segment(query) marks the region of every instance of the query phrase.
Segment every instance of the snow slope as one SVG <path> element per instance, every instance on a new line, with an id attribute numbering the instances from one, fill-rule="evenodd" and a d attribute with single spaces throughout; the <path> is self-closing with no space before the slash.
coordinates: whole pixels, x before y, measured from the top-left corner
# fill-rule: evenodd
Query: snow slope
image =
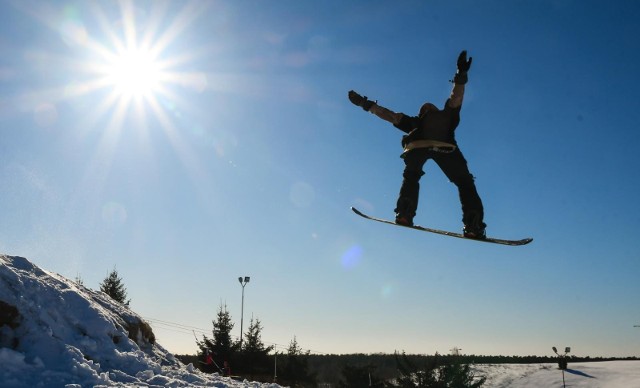
<path id="1" fill-rule="evenodd" d="M 214 374 L 203 374 L 192 365 L 185 366 L 156 342 L 150 327 L 137 315 L 126 307 L 114 301 L 108 295 L 78 285 L 62 276 L 40 269 L 25 258 L 0 255 L 0 387 L 74 387 L 104 386 L 123 387 L 127 386 L 204 387 L 277 387 L 277 385 L 234 381 Z"/>
<path id="2" fill-rule="evenodd" d="M 157 343 L 149 326 L 136 314 L 104 294 L 82 287 L 59 275 L 40 269 L 24 258 L 0 255 L 0 387 L 64 387 L 73 388 L 98 386 L 113 387 L 275 387 L 279 385 L 234 381 L 217 375 L 203 374 L 192 365 L 183 365 Z M 566 387 L 640 388 L 640 361 L 618 361 L 614 362 L 572 363 L 564 374 Z M 562 373 L 555 364 L 498 364 L 473 366 L 478 374 L 487 376 L 486 387 L 494 388 L 545 387 L 562 387 Z"/>
<path id="3" fill-rule="evenodd" d="M 608 361 L 606 362 L 570 363 L 564 374 L 566 387 L 638 388 L 640 388 L 640 361 Z M 518 388 L 563 387 L 563 375 L 556 364 L 498 364 L 494 365 L 475 365 L 475 371 L 480 375 L 488 376 L 485 386 L 493 388 Z"/>

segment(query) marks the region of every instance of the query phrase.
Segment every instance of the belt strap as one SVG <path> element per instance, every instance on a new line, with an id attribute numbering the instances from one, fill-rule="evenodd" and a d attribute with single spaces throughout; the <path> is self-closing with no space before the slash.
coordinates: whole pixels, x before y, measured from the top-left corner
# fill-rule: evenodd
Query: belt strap
<path id="1" fill-rule="evenodd" d="M 454 151 L 457 147 L 454 145 L 449 143 L 433 140 L 417 140 L 407 144 L 404 148 L 403 155 L 410 151 L 414 149 L 421 148 L 427 148 L 432 151 L 446 153 L 450 153 Z"/>

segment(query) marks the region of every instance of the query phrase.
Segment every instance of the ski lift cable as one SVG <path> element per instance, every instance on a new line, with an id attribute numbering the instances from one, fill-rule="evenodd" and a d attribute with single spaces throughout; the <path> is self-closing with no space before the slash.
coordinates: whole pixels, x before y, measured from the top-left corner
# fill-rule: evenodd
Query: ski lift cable
<path id="1" fill-rule="evenodd" d="M 161 323 L 172 326 L 184 328 L 189 330 L 193 330 L 194 329 L 200 331 L 207 331 L 204 329 L 193 326 L 176 323 L 148 317 L 144 317 L 144 319 L 149 321 Z"/>
<path id="2" fill-rule="evenodd" d="M 208 330 L 192 326 L 147 317 L 142 318 L 146 320 L 153 324 L 164 326 L 169 326 L 167 327 L 160 327 L 161 329 L 166 330 L 170 330 L 176 332 L 187 334 L 193 333 L 195 337 L 196 331 L 199 334 L 207 334 L 211 330 Z M 266 345 L 272 345 L 276 348 L 288 349 L 289 346 L 273 342 L 263 341 Z M 317 350 L 300 348 L 303 351 L 307 351 L 314 354 L 318 354 L 325 355 L 330 353 L 318 351 Z M 236 340 L 239 340 L 239 336 L 231 334 L 230 336 Z"/>

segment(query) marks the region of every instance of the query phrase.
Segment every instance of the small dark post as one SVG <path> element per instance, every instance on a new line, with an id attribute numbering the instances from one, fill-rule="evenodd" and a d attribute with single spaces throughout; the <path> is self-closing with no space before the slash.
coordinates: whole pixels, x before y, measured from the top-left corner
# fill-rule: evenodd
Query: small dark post
<path id="1" fill-rule="evenodd" d="M 552 347 L 552 348 L 554 352 L 558 357 L 558 364 L 559 368 L 562 372 L 563 380 L 563 387 L 566 387 L 565 383 L 565 379 L 564 372 L 567 368 L 568 366 L 568 361 L 567 356 L 570 352 L 571 350 L 570 346 L 565 348 L 565 352 L 563 355 L 559 354 L 556 347 Z"/>

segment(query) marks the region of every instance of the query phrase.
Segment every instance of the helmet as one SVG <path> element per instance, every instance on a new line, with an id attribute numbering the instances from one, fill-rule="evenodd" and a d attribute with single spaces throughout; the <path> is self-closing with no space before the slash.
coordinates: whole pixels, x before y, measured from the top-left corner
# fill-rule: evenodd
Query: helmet
<path id="1" fill-rule="evenodd" d="M 421 107 L 419 113 L 419 117 L 421 117 L 427 113 L 429 111 L 438 110 L 438 108 L 433 104 L 429 102 L 425 102 Z"/>

